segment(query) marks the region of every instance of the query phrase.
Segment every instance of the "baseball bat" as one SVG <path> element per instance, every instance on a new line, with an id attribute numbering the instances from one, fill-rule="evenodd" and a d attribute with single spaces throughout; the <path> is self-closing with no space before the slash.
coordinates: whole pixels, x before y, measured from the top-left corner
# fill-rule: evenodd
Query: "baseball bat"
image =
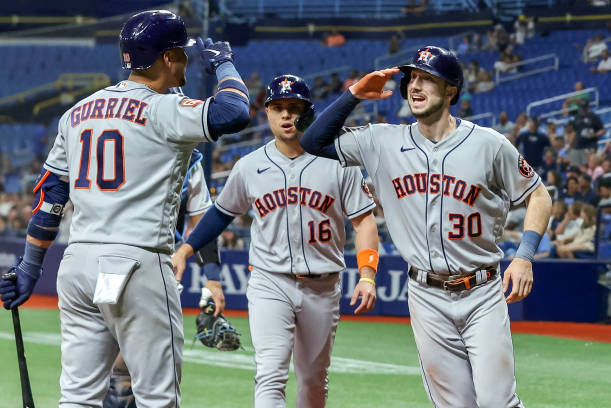
<path id="1" fill-rule="evenodd" d="M 11 309 L 12 315 L 14 332 L 16 343 L 18 362 L 20 375 L 22 394 L 23 408 L 34 408 L 34 403 L 30 383 L 27 366 L 23 341 L 18 308 Z M 2 279 L 7 280 L 16 280 L 17 276 L 15 272 L 11 272 L 3 274 Z"/>

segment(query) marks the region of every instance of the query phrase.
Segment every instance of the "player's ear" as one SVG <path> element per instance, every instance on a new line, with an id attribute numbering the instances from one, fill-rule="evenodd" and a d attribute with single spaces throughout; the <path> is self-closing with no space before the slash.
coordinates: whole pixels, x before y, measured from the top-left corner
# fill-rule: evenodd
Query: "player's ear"
<path id="1" fill-rule="evenodd" d="M 450 96 L 450 100 L 451 100 L 456 96 L 458 92 L 458 88 L 454 86 L 446 84 L 445 94 L 446 96 Z"/>

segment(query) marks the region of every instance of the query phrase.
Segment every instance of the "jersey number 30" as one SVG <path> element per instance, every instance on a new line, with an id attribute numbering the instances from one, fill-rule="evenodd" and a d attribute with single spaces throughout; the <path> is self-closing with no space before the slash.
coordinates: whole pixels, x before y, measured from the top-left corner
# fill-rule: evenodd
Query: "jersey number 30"
<path id="1" fill-rule="evenodd" d="M 479 212 L 474 212 L 466 217 L 462 214 L 456 213 L 449 213 L 449 220 L 452 224 L 453 230 L 448 233 L 448 238 L 452 240 L 457 240 L 465 238 L 465 228 L 469 238 L 479 238 L 482 234 L 482 229 L 481 216 Z"/>
<path id="2" fill-rule="evenodd" d="M 97 167 L 96 176 L 96 183 L 101 191 L 116 191 L 124 184 L 125 180 L 123 137 L 116 128 L 111 130 L 104 130 L 97 139 L 96 146 Z M 78 177 L 75 181 L 74 189 L 90 189 L 91 185 L 91 181 L 89 178 L 89 171 L 91 155 L 92 141 L 92 129 L 86 129 L 80 134 L 81 151 L 80 163 Z M 112 153 L 114 165 L 114 176 L 111 178 L 105 178 L 104 169 L 105 150 L 107 142 L 111 142 L 113 149 Z"/>

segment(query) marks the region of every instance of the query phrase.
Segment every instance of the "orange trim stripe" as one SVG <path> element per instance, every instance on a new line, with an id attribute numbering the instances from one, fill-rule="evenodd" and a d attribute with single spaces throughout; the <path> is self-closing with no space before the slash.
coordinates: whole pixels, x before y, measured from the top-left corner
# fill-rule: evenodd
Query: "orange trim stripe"
<path id="1" fill-rule="evenodd" d="M 32 214 L 34 214 L 39 210 L 42 205 L 44 201 L 44 190 L 41 190 L 40 199 L 40 200 L 36 207 L 32 210 Z"/>
<path id="2" fill-rule="evenodd" d="M 47 170 L 45 174 L 41 179 L 36 185 L 33 190 L 34 193 L 36 193 L 41 186 L 49 175 L 50 175 L 51 172 Z"/>

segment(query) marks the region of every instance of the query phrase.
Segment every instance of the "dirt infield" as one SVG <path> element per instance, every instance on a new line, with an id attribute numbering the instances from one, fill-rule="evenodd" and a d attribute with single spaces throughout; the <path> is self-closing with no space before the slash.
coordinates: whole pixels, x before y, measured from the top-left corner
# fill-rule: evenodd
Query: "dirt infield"
<path id="1" fill-rule="evenodd" d="M 589 341 L 593 341 L 611 343 L 611 325 L 565 322 L 547 322 L 525 321 L 511 322 L 512 333 L 532 334 L 575 339 Z M 410 319 L 406 317 L 341 315 L 341 320 L 348 321 L 359 321 L 402 324 L 410 324 Z M 47 296 L 33 295 L 27 303 L 25 307 L 43 309 L 57 309 L 57 297 Z M 225 314 L 229 317 L 247 317 L 247 311 L 241 310 L 228 310 Z M 194 315 L 200 312 L 198 308 L 183 308 L 184 315 Z"/>

